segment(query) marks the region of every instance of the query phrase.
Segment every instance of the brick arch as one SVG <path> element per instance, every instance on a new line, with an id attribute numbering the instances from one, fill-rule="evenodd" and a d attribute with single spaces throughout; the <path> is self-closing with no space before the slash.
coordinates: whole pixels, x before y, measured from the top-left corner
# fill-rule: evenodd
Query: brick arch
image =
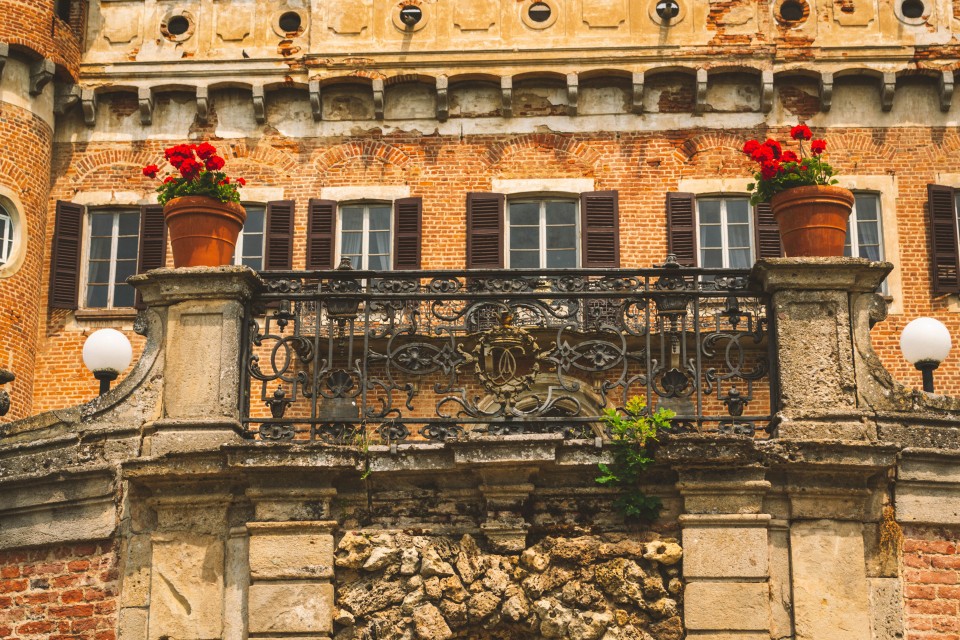
<path id="1" fill-rule="evenodd" d="M 230 155 L 238 159 L 251 160 L 277 172 L 293 173 L 299 170 L 299 162 L 290 154 L 268 144 L 257 144 L 251 148 L 247 146 L 245 142 L 230 143 L 222 150 L 226 157 Z M 229 174 L 229 164 L 227 168 Z"/>
<path id="2" fill-rule="evenodd" d="M 15 188 L 22 196 L 28 191 L 29 177 L 19 166 L 7 159 L 3 158 L 0 161 L 0 182 L 11 188 Z"/>
<path id="3" fill-rule="evenodd" d="M 945 131 L 939 141 L 929 145 L 925 145 L 923 150 L 930 162 L 940 163 L 948 160 L 953 162 L 960 151 L 960 133 L 953 131 Z"/>
<path id="4" fill-rule="evenodd" d="M 347 143 L 332 147 L 320 154 L 315 163 L 319 172 L 325 172 L 340 164 L 347 162 L 353 159 L 360 159 L 377 160 L 381 162 L 394 165 L 404 170 L 412 161 L 410 157 L 398 148 L 389 144 L 378 141 L 364 141 Z"/>
<path id="5" fill-rule="evenodd" d="M 869 135 L 858 133 L 837 133 L 829 130 L 826 137 L 828 144 L 826 152 L 829 156 L 831 149 L 841 149 L 848 153 L 857 151 L 888 160 L 893 160 L 897 153 L 896 147 L 885 143 L 878 143 Z"/>
<path id="6" fill-rule="evenodd" d="M 135 168 L 138 174 L 143 167 L 149 164 L 159 164 L 163 157 L 148 151 L 140 151 L 136 152 L 122 149 L 110 149 L 91 154 L 84 157 L 75 164 L 76 172 L 73 180 L 76 184 L 83 182 L 88 176 L 104 167 L 118 165 L 123 165 Z"/>
<path id="7" fill-rule="evenodd" d="M 680 163 L 688 163 L 698 154 L 717 149 L 729 149 L 737 152 L 741 151 L 745 138 L 724 132 L 711 132 L 698 135 L 683 142 L 675 149 L 674 158 Z"/>
<path id="8" fill-rule="evenodd" d="M 582 142 L 575 140 L 572 136 L 556 134 L 524 134 L 501 143 L 496 143 L 489 146 L 483 158 L 490 166 L 494 166 L 502 162 L 510 156 L 528 149 L 543 149 L 557 151 L 572 156 L 588 167 L 594 168 L 600 160 L 600 154 Z"/>

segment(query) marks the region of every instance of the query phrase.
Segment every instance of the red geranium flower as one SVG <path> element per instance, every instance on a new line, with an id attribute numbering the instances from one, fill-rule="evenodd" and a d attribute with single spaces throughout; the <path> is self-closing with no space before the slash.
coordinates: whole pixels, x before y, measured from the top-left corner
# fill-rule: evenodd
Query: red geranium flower
<path id="1" fill-rule="evenodd" d="M 159 166 L 151 164 L 143 168 L 142 172 L 144 176 L 151 178 L 155 178 L 159 170 Z"/>
<path id="2" fill-rule="evenodd" d="M 821 139 L 812 140 L 811 145 L 811 152 L 816 155 L 819 155 L 823 153 L 826 147 L 826 141 Z"/>
<path id="3" fill-rule="evenodd" d="M 750 156 L 760 147 L 760 143 L 756 140 L 749 140 L 743 145 L 742 152 L 747 155 Z"/>
<path id="4" fill-rule="evenodd" d="M 775 140 L 771 139 L 767 139 L 763 145 L 771 149 L 773 153 L 773 157 L 776 159 L 780 158 L 782 150 L 780 143 Z"/>
<path id="5" fill-rule="evenodd" d="M 190 179 L 194 178 L 201 170 L 202 166 L 199 162 L 192 158 L 185 158 L 179 167 L 180 172 L 183 177 Z"/>
<path id="6" fill-rule="evenodd" d="M 790 133 L 791 137 L 795 140 L 810 140 L 812 137 L 812 133 L 810 129 L 807 125 L 803 124 L 799 124 L 799 125 L 792 127 Z"/>
<path id="7" fill-rule="evenodd" d="M 781 159 L 784 162 L 798 162 L 799 158 L 796 153 L 791 150 L 788 150 L 783 152 Z"/>
<path id="8" fill-rule="evenodd" d="M 166 184 L 172 182 L 177 179 L 173 176 L 168 176 L 163 180 L 164 184 Z"/>
<path id="9" fill-rule="evenodd" d="M 247 184 L 246 183 L 245 179 L 241 177 L 242 178 L 237 178 L 235 182 L 241 186 L 245 186 Z"/>
<path id="10" fill-rule="evenodd" d="M 206 159 L 205 168 L 209 171 L 217 171 L 223 168 L 224 164 L 224 160 L 222 157 L 214 155 Z"/>
<path id="11" fill-rule="evenodd" d="M 763 162 L 761 166 L 761 174 L 764 179 L 770 179 L 776 176 L 781 169 L 781 164 L 777 161 L 773 160 Z"/>
<path id="12" fill-rule="evenodd" d="M 195 147 L 197 155 L 203 160 L 207 160 L 212 157 L 216 154 L 216 148 L 212 145 L 206 142 L 203 142 Z"/>

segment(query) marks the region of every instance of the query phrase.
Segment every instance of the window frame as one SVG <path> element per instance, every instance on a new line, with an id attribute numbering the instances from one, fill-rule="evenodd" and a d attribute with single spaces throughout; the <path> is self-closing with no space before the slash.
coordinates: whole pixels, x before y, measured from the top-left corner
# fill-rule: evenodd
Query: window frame
<path id="1" fill-rule="evenodd" d="M 126 207 L 121 205 L 99 207 L 86 205 L 83 219 L 80 263 L 79 292 L 78 309 L 87 310 L 135 310 L 136 296 L 133 304 L 126 306 L 118 306 L 113 304 L 115 289 L 117 285 L 116 278 L 117 249 L 119 241 L 119 213 L 135 213 L 138 221 L 137 234 L 137 252 L 134 259 L 135 265 L 139 269 L 141 228 L 141 210 L 139 206 Z M 107 306 L 88 306 L 87 300 L 89 281 L 90 250 L 92 226 L 92 216 L 96 213 L 112 212 L 113 218 L 113 223 L 111 235 L 110 280 L 108 284 Z"/>
<path id="2" fill-rule="evenodd" d="M 0 267 L 7 265 L 15 254 L 15 248 L 16 232 L 14 215 L 8 211 L 1 200 L 0 202 L 0 219 L 3 223 L 0 235 Z"/>
<path id="3" fill-rule="evenodd" d="M 554 194 L 523 194 L 511 197 L 507 195 L 504 207 L 504 268 L 509 269 L 513 268 L 511 264 L 511 205 L 515 204 L 534 203 L 539 203 L 539 234 L 538 232 L 540 265 L 532 269 L 545 269 L 552 268 L 546 266 L 547 251 L 546 240 L 547 229 L 546 218 L 546 202 L 568 202 L 574 204 L 574 234 L 575 266 L 557 268 L 582 268 L 583 261 L 581 248 L 582 240 L 581 206 L 580 197 L 569 196 Z"/>
<path id="4" fill-rule="evenodd" d="M 342 211 L 344 207 L 363 207 L 363 223 L 361 231 L 361 261 L 367 264 L 358 265 L 350 264 L 354 270 L 368 270 L 369 260 L 369 207 L 374 206 L 382 206 L 388 209 L 388 228 L 389 232 L 388 247 L 388 267 L 381 271 L 393 271 L 395 242 L 394 216 L 395 200 L 357 200 L 352 201 L 337 201 L 334 230 L 335 265 L 339 263 L 343 257 L 342 250 Z"/>
<path id="5" fill-rule="evenodd" d="M 756 245 L 756 207 L 749 202 L 750 195 L 746 193 L 728 192 L 720 193 L 694 193 L 694 218 L 697 247 L 696 248 L 696 263 L 698 267 L 703 268 L 703 246 L 700 233 L 701 227 L 700 202 L 706 200 L 715 200 L 721 202 L 721 246 L 722 266 L 715 268 L 731 269 L 729 251 L 730 252 L 726 202 L 731 199 L 746 200 L 748 208 L 747 222 L 748 226 L 749 250 L 749 266 L 756 262 L 758 249 Z"/>
<path id="6" fill-rule="evenodd" d="M 856 196 L 868 195 L 874 197 L 876 201 L 878 236 L 878 244 L 880 254 L 878 260 L 882 261 L 886 260 L 885 241 L 885 237 L 883 225 L 883 217 L 881 193 L 873 190 L 860 189 L 852 191 L 855 197 L 854 205 L 850 216 L 848 225 L 850 230 L 848 237 L 850 244 L 850 257 L 859 257 L 859 234 L 856 201 Z"/>
<path id="7" fill-rule="evenodd" d="M 260 261 L 260 268 L 254 271 L 263 271 L 266 257 L 267 225 L 267 212 L 269 203 L 253 202 L 241 202 L 242 206 L 246 207 L 257 207 L 262 208 L 263 212 L 262 219 L 263 223 L 260 231 L 261 239 L 261 244 L 259 257 Z M 244 231 L 245 227 L 241 229 L 234 252 L 232 264 L 238 266 L 243 265 Z"/>

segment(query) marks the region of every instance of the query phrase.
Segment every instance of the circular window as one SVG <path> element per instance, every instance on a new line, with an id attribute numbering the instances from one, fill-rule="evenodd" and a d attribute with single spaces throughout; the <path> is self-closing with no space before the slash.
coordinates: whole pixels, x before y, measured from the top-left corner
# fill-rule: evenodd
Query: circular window
<path id="1" fill-rule="evenodd" d="M 911 19 L 922 18 L 925 9 L 924 4 L 921 0 L 904 0 L 901 5 L 901 11 L 904 17 Z"/>
<path id="2" fill-rule="evenodd" d="M 301 16 L 297 13 L 289 10 L 281 15 L 278 20 L 278 25 L 281 30 L 286 33 L 292 33 L 300 30 L 302 23 Z"/>
<path id="3" fill-rule="evenodd" d="M 420 22 L 423 16 L 421 8 L 414 5 L 406 5 L 401 8 L 399 15 L 401 22 L 405 25 L 411 27 Z"/>
<path id="4" fill-rule="evenodd" d="M 798 0 L 786 0 L 780 5 L 779 15 L 782 21 L 792 22 L 802 20 L 804 17 L 804 7 Z"/>
<path id="5" fill-rule="evenodd" d="M 655 10 L 658 16 L 664 21 L 670 21 L 678 16 L 680 8 L 678 3 L 674 0 L 661 0 L 657 2 Z"/>
<path id="6" fill-rule="evenodd" d="M 182 35 L 187 32 L 190 26 L 189 20 L 184 15 L 178 15 L 170 18 L 167 23 L 167 30 L 170 35 L 177 36 Z"/>
<path id="7" fill-rule="evenodd" d="M 538 23 L 544 23 L 550 19 L 552 12 L 550 6 L 543 2 L 536 2 L 530 6 L 528 10 L 528 15 L 531 20 Z"/>

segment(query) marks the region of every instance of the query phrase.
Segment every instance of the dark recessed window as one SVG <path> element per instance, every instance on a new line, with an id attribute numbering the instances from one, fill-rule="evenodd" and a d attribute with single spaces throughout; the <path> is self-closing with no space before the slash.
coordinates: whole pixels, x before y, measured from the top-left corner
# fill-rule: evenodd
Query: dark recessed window
<path id="1" fill-rule="evenodd" d="M 289 11 L 281 15 L 278 21 L 278 25 L 281 31 L 288 33 L 296 32 L 300 30 L 302 22 L 301 17 L 297 12 Z"/>
<path id="2" fill-rule="evenodd" d="M 181 15 L 170 17 L 167 23 L 167 31 L 174 36 L 178 36 L 186 33 L 190 26 L 189 20 L 185 17 Z"/>
<path id="3" fill-rule="evenodd" d="M 803 5 L 799 2 L 795 0 L 787 0 L 780 6 L 780 18 L 785 21 L 797 21 L 803 19 L 804 15 Z"/>
<path id="4" fill-rule="evenodd" d="M 528 10 L 528 16 L 535 22 L 541 23 L 547 21 L 550 17 L 552 12 L 550 7 L 545 2 L 537 2 L 532 4 Z"/>
<path id="5" fill-rule="evenodd" d="M 418 7 L 414 5 L 406 5 L 400 9 L 400 19 L 403 24 L 409 26 L 417 25 L 422 18 L 422 10 Z"/>
<path id="6" fill-rule="evenodd" d="M 674 0 L 660 0 L 656 6 L 657 15 L 663 20 L 667 21 L 677 17 L 679 13 L 679 4 Z"/>
<path id="7" fill-rule="evenodd" d="M 904 0 L 901 6 L 901 10 L 904 17 L 914 19 L 922 17 L 924 10 L 924 3 L 920 0 Z"/>
<path id="8" fill-rule="evenodd" d="M 55 6 L 56 13 L 59 18 L 65 22 L 69 22 L 70 18 L 71 0 L 57 0 Z"/>

